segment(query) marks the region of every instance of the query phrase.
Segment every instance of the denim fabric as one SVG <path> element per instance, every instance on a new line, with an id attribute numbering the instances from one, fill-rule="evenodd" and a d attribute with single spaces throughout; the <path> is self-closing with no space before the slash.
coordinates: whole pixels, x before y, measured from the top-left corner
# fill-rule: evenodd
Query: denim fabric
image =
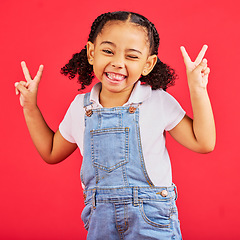
<path id="1" fill-rule="evenodd" d="M 130 111 L 128 107 L 103 108 L 91 109 L 91 103 L 89 100 L 90 93 L 86 93 L 84 100 L 84 104 L 86 111 L 90 110 L 91 114 L 86 114 L 85 119 L 84 150 L 82 167 L 81 168 L 81 180 L 85 186 L 84 195 L 86 205 L 82 213 L 82 218 L 85 227 L 88 231 L 87 239 L 93 240 L 100 239 L 104 240 L 111 239 L 181 239 L 177 208 L 175 203 L 176 197 L 176 189 L 175 185 L 168 187 L 157 187 L 153 185 L 147 173 L 144 162 L 141 144 L 139 125 L 139 109 L 135 106 L 131 106 L 134 111 Z"/>

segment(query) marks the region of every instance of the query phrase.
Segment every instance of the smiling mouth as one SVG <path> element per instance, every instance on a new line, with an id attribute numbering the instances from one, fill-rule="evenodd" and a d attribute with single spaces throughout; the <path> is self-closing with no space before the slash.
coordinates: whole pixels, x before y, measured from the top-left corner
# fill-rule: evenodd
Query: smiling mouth
<path id="1" fill-rule="evenodd" d="M 120 81 L 124 81 L 122 80 L 126 79 L 126 76 L 121 74 L 112 73 L 106 72 L 106 74 L 107 78 L 113 81 L 118 81 L 116 82 Z"/>

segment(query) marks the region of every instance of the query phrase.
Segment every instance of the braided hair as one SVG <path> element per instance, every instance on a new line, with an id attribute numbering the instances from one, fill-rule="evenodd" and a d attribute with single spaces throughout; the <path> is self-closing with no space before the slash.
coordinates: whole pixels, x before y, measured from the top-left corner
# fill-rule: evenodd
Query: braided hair
<path id="1" fill-rule="evenodd" d="M 160 43 L 159 35 L 153 23 L 151 23 L 148 19 L 141 15 L 136 13 L 123 11 L 116 12 L 111 12 L 105 13 L 97 17 L 91 26 L 91 30 L 87 41 L 94 43 L 99 33 L 100 33 L 107 22 L 115 20 L 126 22 L 127 21 L 143 27 L 147 30 L 148 38 L 150 45 L 150 55 L 158 55 L 159 41 Z M 61 68 L 61 73 L 67 76 L 68 75 L 69 79 L 73 79 L 78 74 L 78 81 L 81 85 L 81 89 L 85 89 L 85 87 L 90 85 L 94 76 L 93 70 L 93 66 L 89 64 L 87 56 L 87 47 L 85 46 L 79 53 L 75 53 L 69 61 L 65 66 Z M 153 90 L 163 88 L 161 89 L 165 90 L 170 86 L 174 84 L 176 77 L 175 71 L 166 64 L 160 61 L 159 57 L 157 62 L 151 72 L 146 76 L 141 76 L 139 80 L 144 84 L 149 84 Z"/>

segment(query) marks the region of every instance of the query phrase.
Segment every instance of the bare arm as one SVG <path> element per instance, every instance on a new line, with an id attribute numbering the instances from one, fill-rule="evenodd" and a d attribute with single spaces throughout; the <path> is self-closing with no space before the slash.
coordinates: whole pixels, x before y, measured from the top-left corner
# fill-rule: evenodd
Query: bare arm
<path id="1" fill-rule="evenodd" d="M 40 66 L 36 76 L 32 79 L 26 66 L 25 62 L 21 63 L 26 82 L 22 81 L 18 83 L 15 83 L 16 91 L 16 95 L 20 94 L 20 103 L 23 108 L 23 111 L 27 126 L 34 144 L 42 158 L 48 163 L 57 163 L 63 160 L 67 157 L 77 148 L 76 144 L 71 143 L 64 139 L 58 129 L 55 134 L 48 126 L 43 117 L 37 105 L 37 96 L 38 86 L 42 76 L 43 69 L 43 65 Z"/>
<path id="2" fill-rule="evenodd" d="M 193 111 L 193 120 L 186 115 L 180 123 L 173 129 L 169 131 L 170 135 L 180 143 L 186 147 L 194 151 L 201 153 L 206 153 L 210 152 L 214 149 L 216 140 L 216 136 L 214 119 L 211 105 L 207 90 L 208 77 L 210 70 L 207 65 L 207 60 L 203 58 L 207 49 L 205 44 L 194 62 L 192 62 L 186 51 L 184 47 L 181 47 L 182 54 L 185 62 L 187 75 L 192 107 Z"/>

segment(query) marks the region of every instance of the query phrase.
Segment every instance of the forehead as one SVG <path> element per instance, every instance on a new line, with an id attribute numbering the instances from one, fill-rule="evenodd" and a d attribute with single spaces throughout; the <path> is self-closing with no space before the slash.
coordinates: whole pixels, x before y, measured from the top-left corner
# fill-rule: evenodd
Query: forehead
<path id="1" fill-rule="evenodd" d="M 130 43 L 140 45 L 148 46 L 148 39 L 147 30 L 143 27 L 134 23 L 128 22 L 129 21 L 124 22 L 116 20 L 112 21 L 110 21 L 106 23 L 101 31 L 98 35 L 96 39 L 96 41 L 106 40 L 110 41 L 112 40 L 123 43 Z"/>

